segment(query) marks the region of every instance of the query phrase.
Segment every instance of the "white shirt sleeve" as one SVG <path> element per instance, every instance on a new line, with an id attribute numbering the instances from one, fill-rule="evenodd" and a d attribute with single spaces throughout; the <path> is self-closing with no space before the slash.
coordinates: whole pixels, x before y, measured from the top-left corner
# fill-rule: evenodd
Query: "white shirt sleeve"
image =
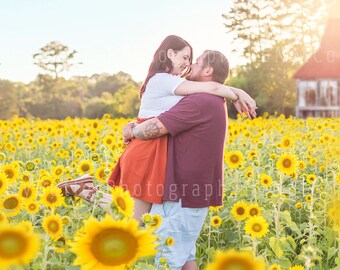
<path id="1" fill-rule="evenodd" d="M 140 109 L 139 113 L 139 117 L 142 118 L 157 116 L 164 111 L 168 110 L 180 101 L 184 96 L 176 96 L 175 93 L 176 88 L 183 82 L 185 81 L 185 79 L 166 73 L 157 73 L 151 78 L 147 84 L 146 89 L 142 96 Z"/>

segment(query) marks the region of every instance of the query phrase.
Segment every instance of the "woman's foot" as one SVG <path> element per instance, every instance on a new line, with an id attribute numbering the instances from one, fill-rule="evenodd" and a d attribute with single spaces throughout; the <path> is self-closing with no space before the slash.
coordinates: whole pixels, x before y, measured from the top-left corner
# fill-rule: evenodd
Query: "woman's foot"
<path id="1" fill-rule="evenodd" d="M 90 202 L 94 202 L 93 195 L 99 190 L 93 186 L 93 177 L 89 175 L 86 174 L 82 176 L 73 180 L 70 180 L 62 182 L 58 184 L 57 183 L 57 187 L 61 188 L 64 196 L 77 196 L 82 198 Z"/>

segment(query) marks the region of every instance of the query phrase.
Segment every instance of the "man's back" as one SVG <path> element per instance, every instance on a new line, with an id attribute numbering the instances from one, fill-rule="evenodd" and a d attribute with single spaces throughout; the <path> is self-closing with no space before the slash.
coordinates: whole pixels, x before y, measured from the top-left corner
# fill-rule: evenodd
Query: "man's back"
<path id="1" fill-rule="evenodd" d="M 157 117 L 169 131 L 168 154 L 168 159 L 163 201 L 177 201 L 182 198 L 182 207 L 206 207 L 210 205 L 221 205 L 222 201 L 223 171 L 223 153 L 226 130 L 227 116 L 225 103 L 223 98 L 207 94 L 195 94 L 185 98 L 169 111 Z"/>

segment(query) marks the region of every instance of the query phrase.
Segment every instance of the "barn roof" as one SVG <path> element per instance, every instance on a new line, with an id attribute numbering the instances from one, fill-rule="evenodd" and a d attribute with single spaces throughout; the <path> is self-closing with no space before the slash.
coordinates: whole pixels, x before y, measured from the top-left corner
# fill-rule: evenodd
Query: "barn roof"
<path id="1" fill-rule="evenodd" d="M 294 78 L 299 79 L 335 78 L 340 79 L 340 18 L 334 18 L 329 20 L 325 30 L 325 32 L 321 42 L 319 50 L 311 56 L 307 62 L 294 74 Z"/>

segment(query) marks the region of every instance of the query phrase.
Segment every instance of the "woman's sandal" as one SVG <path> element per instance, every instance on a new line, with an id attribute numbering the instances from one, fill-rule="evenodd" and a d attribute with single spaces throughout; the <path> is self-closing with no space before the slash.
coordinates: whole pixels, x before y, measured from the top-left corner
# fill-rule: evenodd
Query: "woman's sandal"
<path id="1" fill-rule="evenodd" d="M 82 198 L 90 202 L 92 197 L 98 190 L 98 189 L 93 186 L 93 179 L 94 178 L 89 175 L 84 175 L 76 179 L 62 182 L 56 185 L 58 187 L 62 189 L 62 192 L 64 196 L 77 196 Z M 76 191 L 72 191 L 71 185 L 78 185 L 79 187 Z M 84 190 L 90 190 L 87 196 L 85 196 L 81 194 Z M 89 186 L 90 182 L 92 185 Z"/>

